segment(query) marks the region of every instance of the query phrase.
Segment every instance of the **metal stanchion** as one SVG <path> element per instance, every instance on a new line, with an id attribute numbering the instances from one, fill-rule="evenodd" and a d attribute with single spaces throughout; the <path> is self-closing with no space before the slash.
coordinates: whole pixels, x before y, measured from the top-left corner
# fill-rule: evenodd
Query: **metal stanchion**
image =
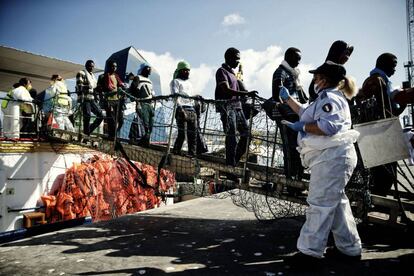
<path id="1" fill-rule="evenodd" d="M 205 116 L 203 128 L 202 134 L 204 137 L 206 128 L 208 116 L 209 107 L 209 104 L 207 104 L 207 107 L 205 113 L 206 115 Z"/>
<path id="2" fill-rule="evenodd" d="M 168 140 L 167 152 L 167 156 L 170 152 L 171 142 L 172 134 L 172 130 L 175 117 L 177 105 L 178 97 L 174 97 L 174 103 L 172 116 L 170 124 L 170 128 Z"/>
<path id="3" fill-rule="evenodd" d="M 84 116 L 83 112 L 83 108 L 84 102 L 82 101 L 81 103 L 80 101 L 78 115 L 79 119 L 78 128 L 78 141 L 81 142 L 82 136 L 83 131 L 82 131 L 81 127 L 83 124 L 83 116 Z M 75 121 L 76 123 L 76 118 Z"/>
<path id="4" fill-rule="evenodd" d="M 277 139 L 278 129 L 279 129 L 277 125 L 275 126 L 275 130 L 274 141 L 272 151 L 271 163 L 271 167 L 274 167 L 274 158 L 276 149 Z"/>
<path id="5" fill-rule="evenodd" d="M 119 94 L 117 90 L 118 99 L 117 104 L 117 108 L 115 116 L 115 127 L 114 132 L 115 130 L 113 141 L 114 142 L 113 149 L 114 153 L 116 149 L 117 136 L 118 128 L 118 121 L 119 115 L 121 111 L 120 110 L 121 106 L 120 105 L 122 98 L 123 97 L 119 98 Z"/>
<path id="6" fill-rule="evenodd" d="M 34 126 L 35 136 L 38 141 L 40 137 L 40 127 L 39 129 L 40 123 L 40 110 L 37 105 L 38 104 L 33 104 L 34 108 Z"/>
<path id="7" fill-rule="evenodd" d="M 47 100 L 50 100 L 52 105 L 52 107 L 51 111 L 49 115 L 51 117 L 51 121 L 50 130 L 52 136 L 56 135 L 54 133 L 54 123 L 55 121 L 57 125 L 57 122 L 55 116 L 55 106 L 56 100 L 55 102 L 56 95 L 55 95 L 49 99 Z"/>
<path id="8" fill-rule="evenodd" d="M 246 181 L 246 173 L 247 165 L 249 154 L 249 149 L 250 139 L 252 131 L 253 120 L 253 116 L 254 115 L 250 114 L 249 125 L 249 130 L 247 140 L 246 151 L 245 155 L 245 160 L 243 168 L 243 176 L 242 183 L 244 184 L 248 184 L 249 181 Z M 253 97 L 252 104 L 252 108 L 254 107 L 255 103 L 255 97 Z"/>

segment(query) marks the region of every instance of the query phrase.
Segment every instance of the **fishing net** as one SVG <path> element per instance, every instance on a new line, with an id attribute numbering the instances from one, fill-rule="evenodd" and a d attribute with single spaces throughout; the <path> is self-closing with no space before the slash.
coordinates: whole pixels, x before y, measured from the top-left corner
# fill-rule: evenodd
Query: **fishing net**
<path id="1" fill-rule="evenodd" d="M 165 193 L 169 191 L 173 191 L 175 187 L 175 178 L 174 173 L 164 169 L 160 169 L 160 177 L 158 177 L 155 168 L 149 165 L 138 162 L 133 162 L 133 165 L 143 173 L 138 175 L 135 168 L 123 158 L 114 158 L 104 155 L 98 156 L 96 155 L 81 163 L 74 163 L 71 167 L 67 169 L 63 177 L 47 195 L 42 196 L 42 200 L 46 208 L 46 216 L 50 222 L 72 219 L 89 216 L 95 221 L 111 219 L 124 215 L 158 207 L 161 203 L 161 197 L 154 191 L 157 189 Z"/>

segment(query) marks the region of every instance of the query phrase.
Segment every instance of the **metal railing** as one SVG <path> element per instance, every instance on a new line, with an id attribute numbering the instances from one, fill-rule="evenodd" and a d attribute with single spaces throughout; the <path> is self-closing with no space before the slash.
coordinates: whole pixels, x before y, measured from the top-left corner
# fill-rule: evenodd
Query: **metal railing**
<path id="1" fill-rule="evenodd" d="M 217 112 L 221 107 L 231 105 L 232 101 L 219 101 L 197 97 L 189 97 L 178 95 L 157 96 L 147 100 L 137 99 L 127 92 L 119 90 L 119 100 L 109 108 L 105 99 L 96 102 L 102 112 L 103 120 L 92 133 L 84 133 L 84 103 L 76 103 L 75 93 L 68 93 L 74 98 L 71 110 L 62 109 L 54 96 L 45 101 L 32 103 L 34 112 L 28 116 L 19 109 L 28 102 L 10 100 L 9 106 L 14 108 L 14 113 L 4 116 L 3 121 L 20 122 L 10 131 L 3 128 L 3 139 L 17 139 L 27 135 L 35 138 L 58 139 L 87 146 L 94 147 L 102 152 L 153 165 L 159 168 L 167 168 L 176 172 L 178 178 L 191 181 L 193 177 L 202 178 L 207 175 L 205 183 L 216 183 L 215 190 L 229 190 L 233 188 L 242 188 L 237 193 L 236 203 L 254 211 L 258 218 L 281 217 L 303 214 L 306 195 L 292 194 L 285 187 L 293 187 L 303 192 L 307 187 L 309 174 L 305 173 L 302 177 L 286 177 L 284 170 L 284 160 L 281 133 L 286 130 L 278 129 L 276 122 L 278 114 L 271 114 L 263 108 L 265 99 L 259 97 L 243 99 L 243 112 L 248 122 L 248 133 L 246 151 L 239 163 L 234 166 L 225 165 L 226 154 L 225 139 L 231 135 L 223 130 L 222 117 L 223 113 Z M 181 153 L 173 152 L 178 130 L 177 121 L 179 109 L 178 99 L 192 100 L 196 116 L 196 129 L 186 133 L 201 139 L 199 147 L 204 145 L 208 149 L 193 155 L 188 154 L 188 137 L 186 137 Z M 360 213 L 356 217 L 365 217 L 370 203 L 367 173 L 360 164 L 360 170 L 356 170 L 348 188 L 351 201 L 355 202 Z M 144 117 L 153 113 L 151 133 L 149 143 L 141 143 L 148 127 Z M 23 120 L 29 118 L 32 129 L 24 133 L 20 132 L 25 126 Z M 97 118 L 96 114 L 91 114 L 90 125 Z M 143 109 L 144 105 L 148 114 L 144 114 Z M 222 183 L 221 188 L 217 188 L 217 183 Z M 116 130 L 110 134 L 111 128 Z M 254 195 L 247 193 L 253 191 Z"/>

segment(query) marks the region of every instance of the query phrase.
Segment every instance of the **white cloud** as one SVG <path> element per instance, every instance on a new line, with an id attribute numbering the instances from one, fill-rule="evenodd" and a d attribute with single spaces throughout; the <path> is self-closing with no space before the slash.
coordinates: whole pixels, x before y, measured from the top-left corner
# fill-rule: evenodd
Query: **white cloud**
<path id="1" fill-rule="evenodd" d="M 221 24 L 224 26 L 229 26 L 240 25 L 245 24 L 246 20 L 241 16 L 237 13 L 233 13 L 233 14 L 226 15 L 223 19 L 223 20 Z"/>
<path id="2" fill-rule="evenodd" d="M 273 73 L 282 61 L 284 56 L 284 49 L 276 45 L 271 45 L 262 51 L 258 51 L 251 49 L 241 50 L 241 62 L 243 66 L 244 75 L 244 79 L 247 89 L 252 90 L 257 90 L 260 96 L 268 99 L 271 95 L 271 82 Z M 169 84 L 177 64 L 182 59 L 174 56 L 170 53 L 158 54 L 143 50 L 138 50 L 147 60 L 160 74 L 162 91 L 164 95 L 170 94 Z M 199 94 L 206 98 L 213 99 L 215 86 L 215 72 L 217 69 L 217 65 L 212 65 L 201 63 L 200 65 L 192 64 L 190 76 L 190 80 L 193 86 L 195 94 Z M 312 64 L 300 64 L 298 69 L 302 72 L 300 78 L 306 92 L 312 77 L 308 71 L 314 67 Z M 218 61 L 217 64 L 219 64 L 224 61 Z"/>
<path id="3" fill-rule="evenodd" d="M 284 59 L 284 50 L 279 46 L 275 45 L 271 45 L 263 51 L 256 51 L 252 49 L 244 50 L 241 51 L 241 61 L 243 68 L 245 85 L 248 90 L 257 90 L 260 96 L 268 99 L 271 95 L 271 82 L 273 74 L 276 69 Z M 310 64 L 300 64 L 298 68 L 301 72 L 300 79 L 306 93 L 312 77 L 308 71 L 314 67 Z"/>
<path id="4" fill-rule="evenodd" d="M 157 70 L 160 75 L 161 83 L 161 87 L 163 95 L 167 95 L 170 94 L 170 90 L 169 85 L 172 79 L 174 72 L 179 61 L 184 60 L 181 58 L 177 58 L 172 56 L 169 52 L 159 55 L 153 52 L 142 50 L 138 50 L 151 65 Z M 197 68 L 190 64 L 191 65 L 190 80 L 193 86 L 194 93 L 206 97 L 203 93 L 206 87 L 209 82 L 213 81 L 215 68 L 212 67 L 205 64 L 201 64 Z"/>
<path id="5" fill-rule="evenodd" d="M 192 69 L 190 78 L 194 91 L 194 93 L 202 96 L 206 98 L 213 98 L 214 94 L 206 93 L 205 89 L 206 90 L 209 84 L 215 84 L 215 71 L 217 68 L 205 64 L 201 64 L 200 66 Z"/>
<path id="6" fill-rule="evenodd" d="M 166 95 L 170 93 L 169 84 L 172 78 L 174 71 L 179 60 L 171 56 L 169 52 L 159 55 L 153 52 L 142 50 L 138 50 L 143 56 L 157 71 L 160 75 L 162 94 Z"/>

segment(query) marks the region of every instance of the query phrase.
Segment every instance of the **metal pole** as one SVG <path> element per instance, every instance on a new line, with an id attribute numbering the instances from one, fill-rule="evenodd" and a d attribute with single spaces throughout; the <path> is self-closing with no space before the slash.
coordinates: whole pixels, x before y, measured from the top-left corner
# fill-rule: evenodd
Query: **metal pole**
<path id="1" fill-rule="evenodd" d="M 57 125 L 59 123 L 56 120 L 56 115 L 55 111 L 56 105 L 56 96 L 57 98 L 56 94 L 51 98 L 50 99 L 52 102 L 52 109 L 51 113 L 52 119 L 51 124 L 50 128 L 51 126 L 51 133 L 53 137 L 55 135 L 54 130 L 54 121 L 55 121 Z"/>
<path id="2" fill-rule="evenodd" d="M 274 159 L 276 147 L 277 139 L 278 129 L 279 129 L 276 123 L 275 132 L 274 141 L 273 145 L 272 154 L 271 163 L 271 167 L 275 166 L 274 165 Z"/>
<path id="3" fill-rule="evenodd" d="M 209 104 L 207 104 L 207 107 L 205 113 L 206 114 L 205 117 L 204 122 L 203 129 L 202 133 L 204 137 L 205 133 L 207 121 L 208 116 Z M 201 112 L 200 113 L 201 115 Z"/>
<path id="4" fill-rule="evenodd" d="M 167 152 L 167 156 L 170 152 L 171 143 L 172 133 L 172 129 L 176 112 L 177 103 L 178 99 L 178 97 L 174 97 L 174 102 L 173 111 L 170 124 L 170 128 L 168 140 Z"/>
<path id="5" fill-rule="evenodd" d="M 115 123 L 114 136 L 113 140 L 114 144 L 113 145 L 113 150 L 115 154 L 115 152 L 116 144 L 118 128 L 119 123 L 118 122 L 119 115 L 121 111 L 121 109 L 120 111 L 121 106 L 120 104 L 123 96 L 125 95 L 122 95 L 122 97 L 119 97 L 120 93 L 119 94 L 117 90 L 118 101 L 117 102 L 117 108 L 115 116 Z"/>
<path id="6" fill-rule="evenodd" d="M 35 112 L 34 119 L 36 135 L 36 136 L 39 141 L 40 135 L 40 130 L 41 120 L 40 116 L 41 114 L 37 104 L 33 104 Z"/>
<path id="7" fill-rule="evenodd" d="M 249 154 L 249 148 L 251 133 L 252 129 L 253 119 L 252 112 L 251 115 L 250 113 L 249 126 L 249 130 L 248 134 L 249 134 L 247 138 L 246 153 L 245 152 L 246 158 L 245 156 L 245 161 L 243 169 L 243 176 L 242 183 L 246 184 L 245 177 L 246 179 L 246 173 L 247 165 Z M 255 97 L 253 97 L 252 104 L 252 108 L 253 110 L 253 108 L 255 104 Z M 251 109 L 251 112 L 253 111 Z"/>
<path id="8" fill-rule="evenodd" d="M 83 106 L 85 103 L 84 104 L 83 94 L 80 96 L 82 97 L 82 101 L 79 103 L 78 110 L 78 115 L 77 117 L 79 118 L 78 129 L 78 140 L 81 144 L 82 135 L 82 132 L 81 127 L 83 124 Z M 76 119 L 75 117 L 75 121 L 76 123 Z"/>

